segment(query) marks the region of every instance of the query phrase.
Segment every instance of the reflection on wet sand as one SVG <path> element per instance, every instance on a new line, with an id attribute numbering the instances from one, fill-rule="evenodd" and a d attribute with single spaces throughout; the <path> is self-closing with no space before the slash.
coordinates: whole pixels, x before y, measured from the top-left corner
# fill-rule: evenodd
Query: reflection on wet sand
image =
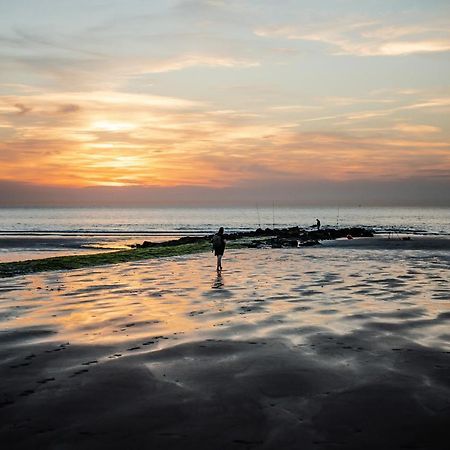
<path id="1" fill-rule="evenodd" d="M 212 285 L 212 289 L 220 289 L 224 287 L 224 281 L 222 273 L 220 273 L 222 272 L 218 273 L 214 280 Z"/>
<path id="2" fill-rule="evenodd" d="M 378 448 L 440 448 L 450 419 L 450 315 L 449 252 L 361 251 L 325 248 L 296 250 L 251 250 L 227 252 L 227 270 L 216 275 L 212 259 L 205 255 L 147 261 L 69 272 L 59 272 L 2 280 L 0 287 L 1 342 L 0 347 L 1 394 L 0 401 L 0 439 L 11 448 L 198 448 L 299 448 Z"/>

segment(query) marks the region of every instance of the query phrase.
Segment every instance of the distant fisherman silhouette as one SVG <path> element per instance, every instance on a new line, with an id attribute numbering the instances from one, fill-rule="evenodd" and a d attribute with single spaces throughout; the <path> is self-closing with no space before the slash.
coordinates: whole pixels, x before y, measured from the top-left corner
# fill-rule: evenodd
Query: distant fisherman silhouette
<path id="1" fill-rule="evenodd" d="M 317 232 L 318 230 L 319 232 L 321 225 L 321 223 L 319 219 L 316 219 Z"/>
<path id="2" fill-rule="evenodd" d="M 212 241 L 212 250 L 217 258 L 217 272 L 220 272 L 222 269 L 222 263 L 221 265 L 222 257 L 223 255 L 225 250 L 226 242 L 224 238 L 224 228 L 222 227 L 221 226 L 217 233 L 213 236 Z"/>

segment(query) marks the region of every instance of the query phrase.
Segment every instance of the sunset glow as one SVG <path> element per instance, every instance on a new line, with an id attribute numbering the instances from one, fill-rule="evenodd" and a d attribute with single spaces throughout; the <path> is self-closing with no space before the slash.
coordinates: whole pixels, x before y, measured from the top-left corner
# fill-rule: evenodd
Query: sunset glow
<path id="1" fill-rule="evenodd" d="M 42 1 L 0 2 L 0 22 L 3 30 L 0 42 L 0 182 L 76 188 L 102 186 L 178 187 L 224 188 L 260 182 L 270 185 L 291 185 L 298 180 L 336 183 L 416 179 L 439 183 L 450 175 L 450 88 L 450 35 L 446 23 L 450 15 L 448 2 L 369 2 L 363 8 L 358 1 L 292 2 L 214 1 L 127 2 L 111 1 L 106 11 L 100 2 Z M 7 201 L 9 194 L 4 192 L 1 201 Z"/>

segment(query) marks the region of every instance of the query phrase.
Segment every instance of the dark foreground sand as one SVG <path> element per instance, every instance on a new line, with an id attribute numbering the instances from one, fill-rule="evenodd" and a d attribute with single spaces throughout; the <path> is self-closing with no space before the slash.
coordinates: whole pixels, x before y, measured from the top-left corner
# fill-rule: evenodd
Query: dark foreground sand
<path id="1" fill-rule="evenodd" d="M 228 252 L 222 277 L 215 276 L 213 258 L 206 254 L 68 272 L 59 272 L 0 280 L 0 442 L 3 449 L 367 449 L 447 449 L 450 435 L 450 255 L 448 251 L 395 250 L 365 250 L 340 248 L 313 248 L 286 250 L 248 250 Z"/>

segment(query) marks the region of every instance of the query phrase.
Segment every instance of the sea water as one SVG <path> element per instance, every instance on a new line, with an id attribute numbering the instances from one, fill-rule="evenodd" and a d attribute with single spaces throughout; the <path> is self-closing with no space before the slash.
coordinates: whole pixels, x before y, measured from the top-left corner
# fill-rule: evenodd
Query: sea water
<path id="1" fill-rule="evenodd" d="M 0 208 L 0 261 L 39 257 L 46 252 L 46 257 L 61 252 L 65 254 L 101 248 L 112 249 L 123 248 L 132 243 L 147 240 L 159 241 L 187 235 L 200 235 L 213 233 L 222 225 L 227 232 L 251 230 L 256 228 L 297 226 L 306 228 L 314 225 L 317 217 L 323 226 L 340 227 L 356 226 L 369 227 L 378 232 L 394 232 L 414 234 L 429 234 L 450 235 L 450 208 L 394 208 L 390 207 L 368 208 L 364 207 L 344 208 L 331 207 L 323 208 L 279 207 L 275 205 L 269 208 L 249 207 L 232 208 L 228 207 L 220 208 Z"/>

